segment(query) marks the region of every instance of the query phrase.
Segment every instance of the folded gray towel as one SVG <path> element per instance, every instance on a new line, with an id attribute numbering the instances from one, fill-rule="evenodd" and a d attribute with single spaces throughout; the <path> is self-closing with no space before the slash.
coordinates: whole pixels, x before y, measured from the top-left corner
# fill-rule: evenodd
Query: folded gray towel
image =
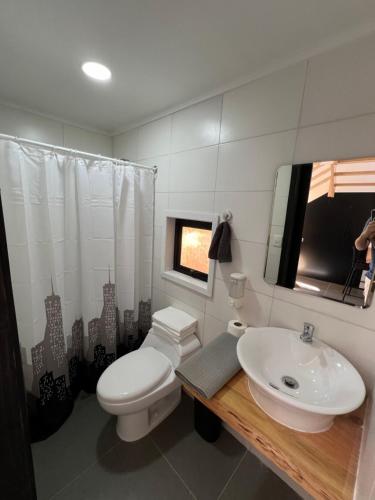
<path id="1" fill-rule="evenodd" d="M 217 227 L 211 243 L 208 256 L 211 259 L 217 260 L 222 263 L 227 262 L 232 262 L 231 245 L 231 228 L 228 222 L 222 222 Z"/>
<path id="2" fill-rule="evenodd" d="M 226 332 L 223 333 L 205 347 L 200 350 L 178 367 L 175 371 L 176 375 L 185 383 L 191 387 L 204 397 L 209 399 L 229 381 L 241 368 L 237 358 L 236 347 L 238 338 Z"/>

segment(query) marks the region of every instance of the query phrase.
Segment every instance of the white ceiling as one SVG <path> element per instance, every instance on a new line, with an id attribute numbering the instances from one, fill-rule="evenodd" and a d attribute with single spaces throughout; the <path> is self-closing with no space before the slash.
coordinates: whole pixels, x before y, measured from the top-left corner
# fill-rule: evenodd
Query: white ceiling
<path id="1" fill-rule="evenodd" d="M 178 105 L 212 93 L 234 82 L 320 50 L 325 47 L 369 31 L 375 22 L 375 0 L 0 0 L 0 99 L 61 119 L 111 133 Z M 95 60 L 107 64 L 112 71 L 113 78 L 110 84 L 100 84 L 87 79 L 79 69 L 84 60 Z"/>

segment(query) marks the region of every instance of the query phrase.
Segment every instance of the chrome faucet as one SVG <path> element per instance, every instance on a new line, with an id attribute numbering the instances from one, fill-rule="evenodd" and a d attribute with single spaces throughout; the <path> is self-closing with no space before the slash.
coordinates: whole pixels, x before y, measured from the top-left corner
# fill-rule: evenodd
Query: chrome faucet
<path id="1" fill-rule="evenodd" d="M 313 325 L 309 323 L 304 323 L 303 333 L 300 336 L 300 338 L 303 342 L 308 343 L 312 343 L 313 340 L 313 336 L 315 328 L 314 325 Z"/>

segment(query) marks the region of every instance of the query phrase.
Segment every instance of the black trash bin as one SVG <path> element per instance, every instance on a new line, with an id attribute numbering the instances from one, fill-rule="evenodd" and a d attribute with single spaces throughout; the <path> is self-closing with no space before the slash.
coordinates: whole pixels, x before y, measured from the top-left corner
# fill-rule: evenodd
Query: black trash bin
<path id="1" fill-rule="evenodd" d="M 194 398 L 194 423 L 195 429 L 198 433 L 205 441 L 210 442 L 215 442 L 219 437 L 221 432 L 222 424 L 221 419 L 210 410 L 198 400 L 199 399 Z"/>

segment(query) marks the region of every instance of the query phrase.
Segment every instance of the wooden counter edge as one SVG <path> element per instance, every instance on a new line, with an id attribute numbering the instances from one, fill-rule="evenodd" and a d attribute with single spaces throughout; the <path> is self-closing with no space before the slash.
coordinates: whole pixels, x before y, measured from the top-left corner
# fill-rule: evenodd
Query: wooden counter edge
<path id="1" fill-rule="evenodd" d="M 313 496 L 314 499 L 321 500 L 352 500 L 355 486 L 355 477 L 351 484 L 346 483 L 341 494 L 337 495 L 331 491 L 327 491 L 326 486 L 316 477 L 307 478 L 305 474 L 302 474 L 298 467 L 290 462 L 282 449 L 275 449 L 266 434 L 254 433 L 238 414 L 237 416 L 235 411 L 226 409 L 215 396 L 209 400 L 205 398 L 187 385 L 183 383 L 183 390 L 189 395 L 197 399 L 218 416 L 261 454 L 283 472 L 307 493 Z M 363 435 L 363 421 L 358 444 L 356 456 L 354 458 L 356 475 L 358 471 L 358 463 L 360 447 Z M 217 394 L 224 389 L 228 390 L 227 387 L 234 379 L 240 376 L 240 372 L 220 390 Z M 367 403 L 367 399 L 361 407 L 363 416 L 366 411 Z M 249 393 L 249 401 L 251 397 Z"/>

